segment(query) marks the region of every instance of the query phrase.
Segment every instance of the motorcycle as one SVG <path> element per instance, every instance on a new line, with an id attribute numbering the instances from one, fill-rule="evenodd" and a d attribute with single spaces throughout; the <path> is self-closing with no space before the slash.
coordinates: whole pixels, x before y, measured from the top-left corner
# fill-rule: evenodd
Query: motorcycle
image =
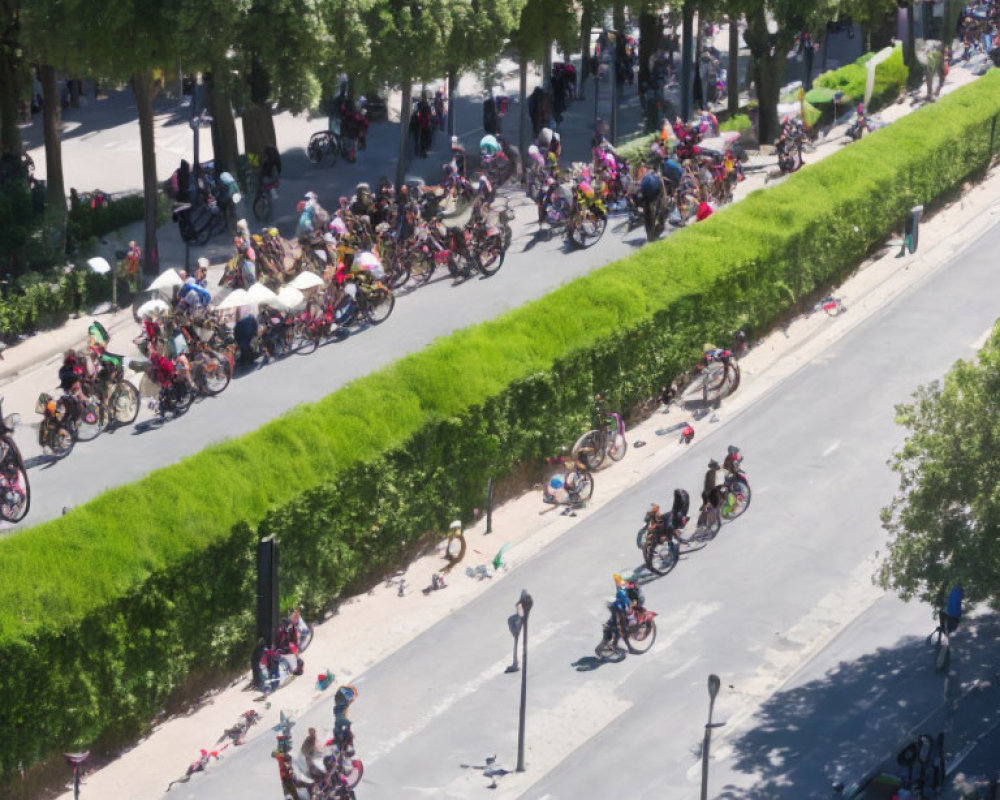
<path id="1" fill-rule="evenodd" d="M 664 575 L 671 571 L 676 564 L 679 557 L 679 547 L 682 532 L 689 520 L 688 514 L 690 501 L 686 490 L 676 489 L 674 493 L 673 507 L 668 514 L 661 514 L 659 504 L 653 504 L 645 516 L 643 525 L 637 532 L 636 546 L 642 551 L 646 567 L 658 575 Z"/>
<path id="2" fill-rule="evenodd" d="M 22 455 L 13 438 L 13 432 L 19 421 L 19 414 L 2 415 L 2 398 L 0 398 L 0 518 L 11 523 L 18 523 L 27 515 L 30 505 L 30 486 Z"/>

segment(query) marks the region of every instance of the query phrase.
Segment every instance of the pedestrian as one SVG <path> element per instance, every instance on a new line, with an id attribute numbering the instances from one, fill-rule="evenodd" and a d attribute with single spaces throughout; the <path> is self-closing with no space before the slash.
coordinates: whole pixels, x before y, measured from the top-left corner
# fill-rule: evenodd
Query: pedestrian
<path id="1" fill-rule="evenodd" d="M 261 691 L 265 688 L 264 679 L 264 675 L 260 665 L 262 661 L 266 647 L 265 642 L 263 638 L 259 638 L 258 642 L 253 651 L 251 657 L 252 683 L 253 687 Z"/>
<path id="2" fill-rule="evenodd" d="M 528 102 L 528 111 L 532 126 L 532 137 L 536 139 L 540 131 L 543 126 L 540 121 L 541 108 L 544 92 L 540 86 L 536 86 L 529 97 Z"/>
<path id="3" fill-rule="evenodd" d="M 483 103 L 483 127 L 487 134 L 494 135 L 498 133 L 496 106 L 494 97 L 491 94 Z"/>

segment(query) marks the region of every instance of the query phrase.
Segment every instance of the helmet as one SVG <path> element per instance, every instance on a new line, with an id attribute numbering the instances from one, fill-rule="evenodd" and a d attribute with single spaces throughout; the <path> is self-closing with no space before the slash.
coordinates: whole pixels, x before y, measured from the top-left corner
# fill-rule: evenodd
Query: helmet
<path id="1" fill-rule="evenodd" d="M 304 198 L 307 200 L 318 200 L 318 196 L 313 191 L 309 191 L 305 193 Z"/>
<path id="2" fill-rule="evenodd" d="M 490 155 L 496 154 L 500 149 L 499 143 L 495 136 L 488 134 L 482 138 L 480 142 L 480 150 Z"/>
<path id="3" fill-rule="evenodd" d="M 275 227 L 270 227 L 267 232 L 269 236 L 276 238 L 279 236 L 279 230 Z"/>
<path id="4" fill-rule="evenodd" d="M 364 193 L 371 195 L 371 190 L 370 186 L 367 182 L 363 182 L 358 184 L 355 191 L 358 195 Z"/>
<path id="5" fill-rule="evenodd" d="M 541 128 L 538 138 L 538 141 L 542 146 L 547 147 L 551 143 L 553 136 L 553 131 L 549 128 Z"/>
<path id="6" fill-rule="evenodd" d="M 716 470 L 720 468 L 720 466 L 714 458 L 709 461 L 708 466 L 709 469 Z"/>
<path id="7" fill-rule="evenodd" d="M 258 234 L 253 234 L 251 238 L 255 244 L 260 245 L 264 242 L 263 241 L 262 237 Z"/>

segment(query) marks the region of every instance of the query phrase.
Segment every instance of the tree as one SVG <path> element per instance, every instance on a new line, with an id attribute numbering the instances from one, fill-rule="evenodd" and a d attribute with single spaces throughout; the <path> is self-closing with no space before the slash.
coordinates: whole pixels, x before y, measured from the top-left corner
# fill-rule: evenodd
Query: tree
<path id="1" fill-rule="evenodd" d="M 407 138 L 412 102 L 413 81 L 430 80 L 442 74 L 446 58 L 445 48 L 451 33 L 453 4 L 448 0 L 382 0 L 373 9 L 370 22 L 373 40 L 379 42 L 382 51 L 375 65 L 376 74 L 389 84 L 401 86 L 400 137 L 396 177 L 397 185 L 402 183 L 405 175 Z"/>
<path id="2" fill-rule="evenodd" d="M 486 59 L 492 61 L 502 48 L 507 38 L 518 22 L 523 0 L 456 0 L 452 6 L 452 25 L 446 49 L 446 68 L 448 83 L 449 133 L 454 136 L 454 90 L 457 83 L 459 70 L 474 64 L 479 60 Z"/>
<path id="3" fill-rule="evenodd" d="M 178 16 L 181 38 L 184 43 L 184 59 L 190 70 L 203 72 L 202 100 L 204 108 L 212 118 L 212 136 L 214 160 L 219 170 L 235 174 L 239 155 L 232 96 L 237 77 L 238 56 L 233 48 L 233 44 L 250 11 L 250 0 L 182 0 Z"/>
<path id="4" fill-rule="evenodd" d="M 85 33 L 80 23 L 87 19 L 86 14 L 71 0 L 33 0 L 23 8 L 22 26 L 26 55 L 30 61 L 38 64 L 43 97 L 42 111 L 46 169 L 46 227 L 51 235 L 45 240 L 52 253 L 62 255 L 65 249 L 67 210 L 61 151 L 61 97 L 56 74 L 56 70 L 83 70 L 84 66 L 74 42 Z"/>
<path id="5" fill-rule="evenodd" d="M 163 85 L 163 67 L 174 63 L 182 43 L 178 35 L 180 23 L 177 5 L 149 0 L 102 0 L 100 4 L 88 5 L 86 20 L 87 34 L 79 40 L 83 55 L 96 73 L 112 79 L 129 81 L 136 99 L 140 132 L 145 213 L 144 268 L 149 275 L 159 271 L 158 249 L 156 234 L 159 193 L 156 166 L 154 116 L 154 98 Z"/>
<path id="6" fill-rule="evenodd" d="M 19 155 L 22 151 L 22 142 L 18 126 L 19 118 L 19 105 L 21 97 L 23 57 L 21 41 L 21 7 L 20 0 L 0 0 L 0 143 L 10 154 Z"/>
<path id="7" fill-rule="evenodd" d="M 757 89 L 758 107 L 758 138 L 763 143 L 771 142 L 778 136 L 778 117 L 777 108 L 788 55 L 795 42 L 795 37 L 803 31 L 812 31 L 834 15 L 838 0 L 731 0 L 735 11 L 741 5 L 746 16 L 747 28 L 744 37 L 751 54 L 754 82 Z"/>
<path id="8" fill-rule="evenodd" d="M 908 430 L 907 439 L 889 464 L 900 477 L 899 491 L 882 513 L 883 525 L 890 535 L 887 556 L 879 567 L 878 583 L 908 599 L 916 597 L 932 603 L 940 591 L 960 581 L 970 602 L 987 602 L 1000 609 L 1000 457 L 1000 322 L 975 362 L 959 361 L 943 380 L 919 388 L 910 403 L 896 407 L 897 421 Z"/>
<path id="9" fill-rule="evenodd" d="M 853 22 L 858 24 L 861 30 L 862 46 L 865 52 L 874 49 L 881 49 L 873 45 L 873 32 L 879 31 L 884 25 L 886 16 L 897 9 L 897 0 L 842 0 L 840 10 L 843 15 L 849 17 Z"/>
<path id="10" fill-rule="evenodd" d="M 272 111 L 272 103 L 297 113 L 313 107 L 320 97 L 320 82 L 317 76 L 322 67 L 322 47 L 326 39 L 322 8 L 318 0 L 253 0 L 235 35 L 238 74 L 243 78 L 242 95 L 246 102 L 241 104 L 245 151 L 261 156 L 266 145 L 277 146 Z"/>

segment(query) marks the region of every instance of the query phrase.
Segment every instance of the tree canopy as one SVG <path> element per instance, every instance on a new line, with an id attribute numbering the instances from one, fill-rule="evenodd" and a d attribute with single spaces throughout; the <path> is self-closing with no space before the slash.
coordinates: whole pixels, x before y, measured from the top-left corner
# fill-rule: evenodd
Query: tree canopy
<path id="1" fill-rule="evenodd" d="M 933 603 L 942 589 L 961 581 L 969 602 L 986 602 L 1000 609 L 1000 386 L 1000 322 L 975 361 L 959 361 L 943 379 L 918 388 L 911 402 L 897 407 L 897 421 L 909 430 L 905 443 L 889 463 L 900 476 L 899 492 L 882 512 L 883 525 L 890 535 L 889 549 L 877 575 L 880 584 L 908 599 L 914 596 Z"/>

